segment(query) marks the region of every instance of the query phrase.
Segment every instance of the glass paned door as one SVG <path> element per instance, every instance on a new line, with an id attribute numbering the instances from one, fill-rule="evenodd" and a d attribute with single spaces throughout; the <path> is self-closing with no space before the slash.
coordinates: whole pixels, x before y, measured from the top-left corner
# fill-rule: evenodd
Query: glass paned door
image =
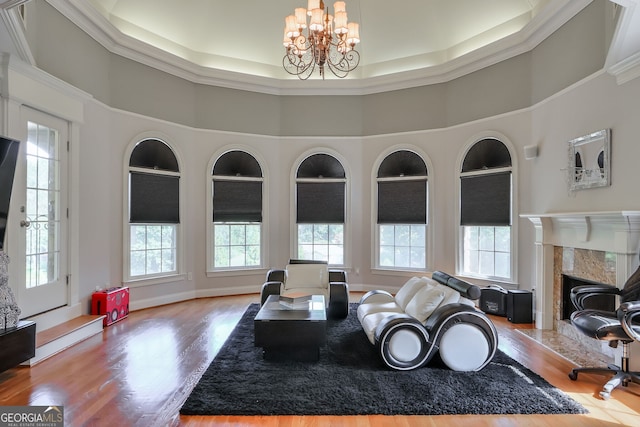
<path id="1" fill-rule="evenodd" d="M 17 200 L 19 229 L 17 245 L 19 249 L 13 251 L 12 270 L 22 285 L 18 292 L 23 318 L 66 305 L 68 300 L 67 283 L 67 206 L 66 187 L 67 149 L 67 122 L 33 111 L 28 111 L 26 123 L 27 131 L 21 146 L 21 164 L 16 173 L 17 186 L 13 188 Z"/>
<path id="2" fill-rule="evenodd" d="M 60 233 L 60 208 L 61 190 L 59 177 L 60 173 L 59 138 L 58 131 L 37 123 L 28 122 L 28 138 L 26 146 L 27 179 L 26 220 L 29 225 L 26 228 L 26 287 L 31 288 L 48 284 L 59 279 Z"/>

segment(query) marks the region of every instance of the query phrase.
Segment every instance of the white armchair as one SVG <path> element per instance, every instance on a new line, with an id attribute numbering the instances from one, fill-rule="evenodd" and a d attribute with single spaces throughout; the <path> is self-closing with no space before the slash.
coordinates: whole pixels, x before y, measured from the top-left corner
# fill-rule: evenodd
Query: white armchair
<path id="1" fill-rule="evenodd" d="M 326 262 L 299 260 L 290 260 L 289 264 L 283 269 L 274 269 L 269 271 L 261 291 L 261 305 L 265 302 L 269 295 L 297 296 L 304 295 L 323 295 L 325 299 L 328 318 L 345 318 L 348 314 L 349 306 L 348 289 L 346 273 L 342 270 L 329 269 Z"/>

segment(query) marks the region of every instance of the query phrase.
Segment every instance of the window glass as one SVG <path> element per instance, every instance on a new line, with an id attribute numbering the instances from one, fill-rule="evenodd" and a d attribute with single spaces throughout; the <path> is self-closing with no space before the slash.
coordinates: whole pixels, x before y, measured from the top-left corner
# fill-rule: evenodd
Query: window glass
<path id="1" fill-rule="evenodd" d="M 379 263 L 381 267 L 415 268 L 422 269 L 426 268 L 426 227 L 421 225 L 381 225 L 379 228 L 380 241 L 379 254 Z"/>
<path id="2" fill-rule="evenodd" d="M 462 241 L 463 249 L 463 254 L 462 273 L 469 275 L 479 275 L 506 279 L 511 277 L 511 256 L 510 252 L 511 244 L 511 227 L 495 227 L 465 226 L 463 229 L 463 237 Z"/>
<path id="3" fill-rule="evenodd" d="M 148 225 L 132 224 L 130 227 L 131 232 L 130 271 L 130 276 L 148 276 L 171 273 L 177 271 L 176 260 L 176 254 L 177 250 L 175 242 L 176 225 Z"/>

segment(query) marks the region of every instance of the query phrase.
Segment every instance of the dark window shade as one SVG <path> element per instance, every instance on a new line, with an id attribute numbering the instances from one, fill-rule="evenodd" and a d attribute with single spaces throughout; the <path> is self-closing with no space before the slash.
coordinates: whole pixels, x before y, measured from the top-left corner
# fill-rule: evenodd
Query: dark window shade
<path id="1" fill-rule="evenodd" d="M 329 182 L 327 183 L 297 183 L 297 223 L 344 223 L 345 197 L 345 182 Z"/>
<path id="2" fill-rule="evenodd" d="M 462 167 L 462 172 L 466 172 L 477 171 L 495 168 L 507 167 L 511 167 L 511 156 L 506 146 L 498 139 L 488 138 L 477 142 L 471 148 L 466 155 Z"/>
<path id="3" fill-rule="evenodd" d="M 482 226 L 507 226 L 511 224 L 511 172 L 505 172 L 501 173 L 470 176 L 461 178 L 461 225 Z"/>
<path id="4" fill-rule="evenodd" d="M 162 175 L 130 172 L 130 223 L 179 223 L 179 177 Z"/>
<path id="5" fill-rule="evenodd" d="M 378 183 L 378 224 L 426 224 L 427 216 L 426 210 L 427 184 L 426 180 L 418 181 L 387 181 Z"/>
<path id="6" fill-rule="evenodd" d="M 129 167 L 136 167 L 170 171 L 175 172 L 179 172 L 177 160 L 171 148 L 162 141 L 154 139 L 147 139 L 138 143 L 131 154 Z"/>
<path id="7" fill-rule="evenodd" d="M 242 151 L 231 151 L 222 155 L 216 162 L 213 169 L 213 175 L 230 176 L 258 177 L 262 177 L 261 169 L 258 163 L 254 157 L 247 153 Z"/>
<path id="8" fill-rule="evenodd" d="M 251 181 L 214 181 L 213 186 L 214 190 L 213 199 L 213 222 L 262 222 L 262 183 Z"/>
<path id="9" fill-rule="evenodd" d="M 378 178 L 389 177 L 412 176 L 427 176 L 427 170 L 426 165 L 422 158 L 415 153 L 405 150 L 401 150 L 393 153 L 387 156 L 381 164 L 378 170 Z"/>
<path id="10" fill-rule="evenodd" d="M 314 154 L 304 160 L 299 167 L 296 176 L 298 178 L 317 178 L 321 177 L 328 178 L 345 178 L 345 172 L 341 163 L 335 158 L 327 154 Z"/>

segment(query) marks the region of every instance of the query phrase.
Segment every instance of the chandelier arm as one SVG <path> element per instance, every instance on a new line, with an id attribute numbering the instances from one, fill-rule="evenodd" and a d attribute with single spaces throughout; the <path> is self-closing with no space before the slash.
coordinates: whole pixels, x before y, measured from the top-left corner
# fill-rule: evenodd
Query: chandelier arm
<path id="1" fill-rule="evenodd" d="M 352 50 L 344 54 L 340 54 L 340 56 L 336 58 L 332 58 L 329 62 L 330 66 L 338 69 L 348 73 L 352 71 L 359 65 L 360 57 L 359 52 Z"/>

